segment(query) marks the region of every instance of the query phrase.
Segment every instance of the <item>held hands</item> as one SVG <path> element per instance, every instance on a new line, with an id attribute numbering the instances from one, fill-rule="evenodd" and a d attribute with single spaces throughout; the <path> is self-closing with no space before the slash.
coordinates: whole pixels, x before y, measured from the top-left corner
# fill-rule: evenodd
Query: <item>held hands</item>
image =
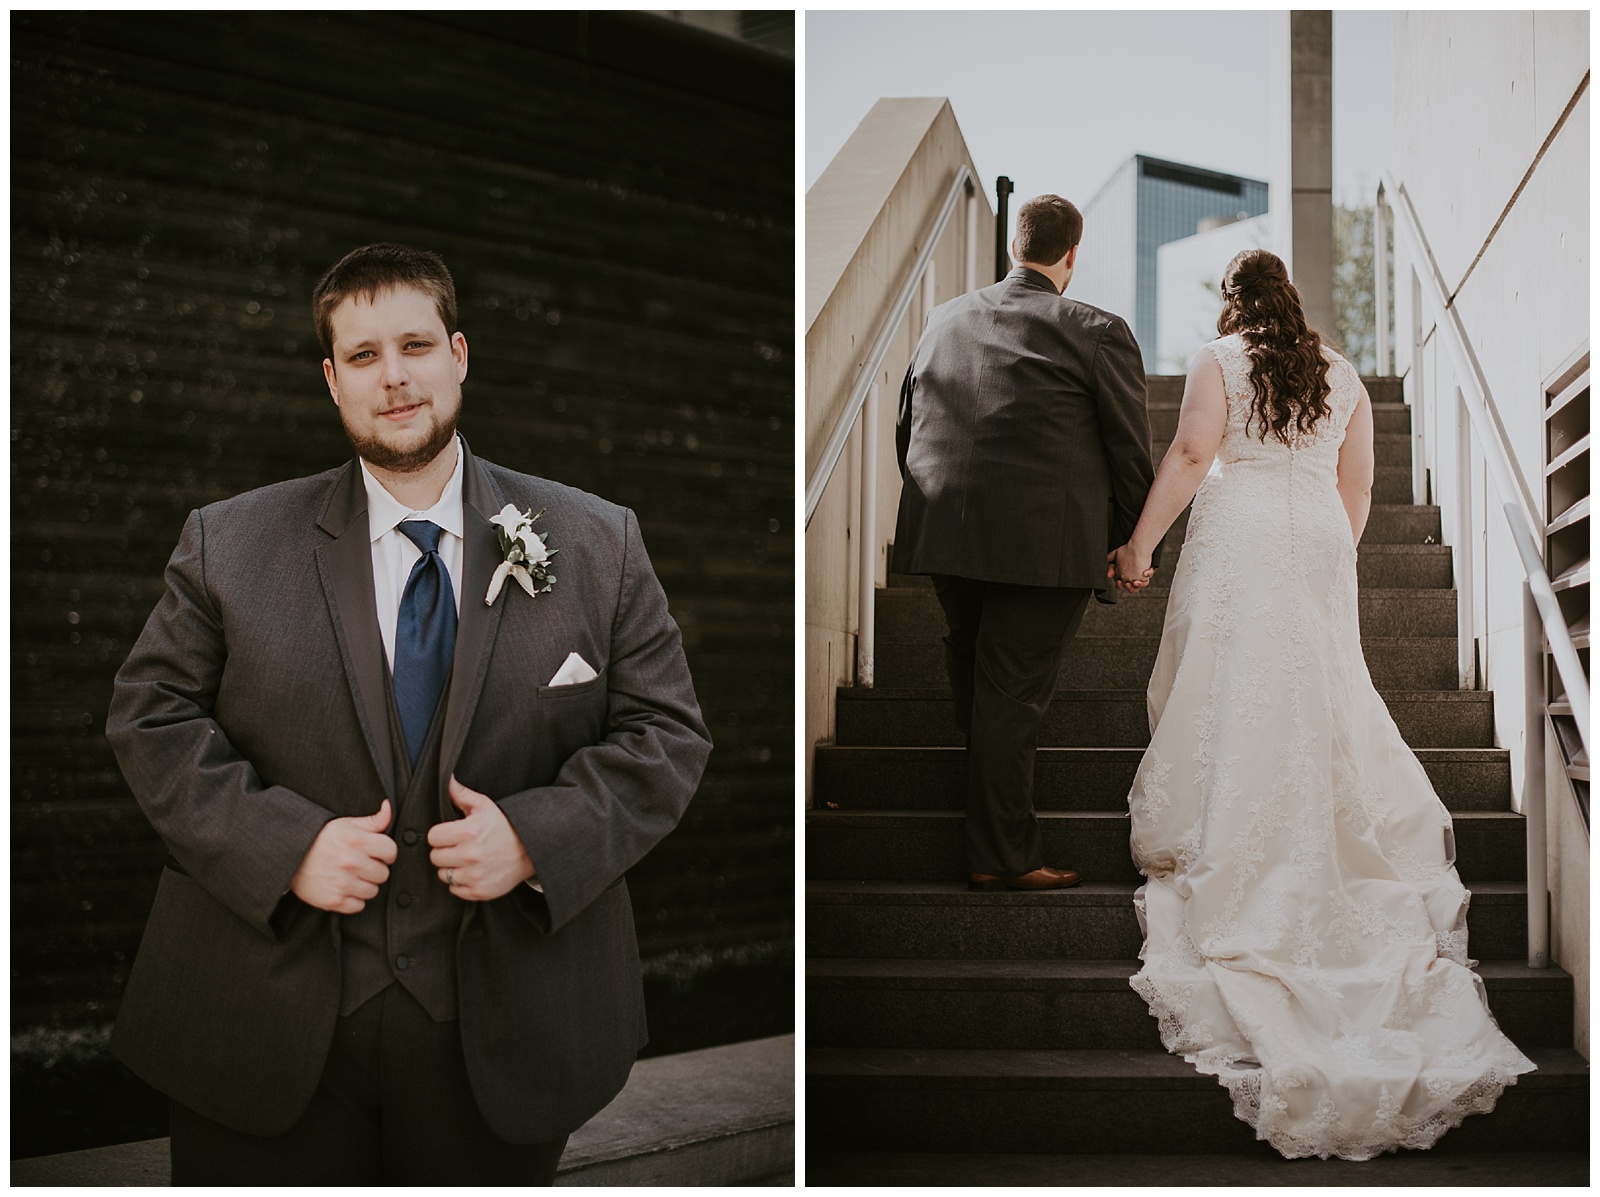
<path id="1" fill-rule="evenodd" d="M 335 818 L 324 825 L 292 879 L 290 888 L 303 902 L 315 908 L 346 915 L 360 912 L 389 876 L 389 866 L 397 857 L 397 844 L 385 833 L 393 813 L 386 798 L 377 812 L 369 816 Z"/>
<path id="2" fill-rule="evenodd" d="M 1151 553 L 1136 551 L 1131 542 L 1108 554 L 1108 566 L 1107 577 L 1114 579 L 1118 591 L 1135 592 L 1148 586 L 1155 571 L 1151 564 Z"/>
<path id="3" fill-rule="evenodd" d="M 429 830 L 430 860 L 454 896 L 471 901 L 487 901 L 503 896 L 534 874 L 534 867 L 514 829 L 499 806 L 487 796 L 463 786 L 453 775 L 448 783 L 451 801 L 466 814 L 462 819 L 437 824 Z"/>

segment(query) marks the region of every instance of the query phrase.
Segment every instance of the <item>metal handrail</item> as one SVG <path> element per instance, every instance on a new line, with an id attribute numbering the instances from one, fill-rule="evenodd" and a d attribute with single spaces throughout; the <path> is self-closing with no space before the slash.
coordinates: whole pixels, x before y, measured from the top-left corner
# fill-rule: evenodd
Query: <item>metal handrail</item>
<path id="1" fill-rule="evenodd" d="M 962 163 L 936 218 L 923 239 L 922 249 L 907 276 L 856 379 L 846 403 L 832 430 L 822 456 L 807 483 L 803 525 L 807 528 L 841 455 L 870 388 L 917 290 L 919 284 L 959 199 L 973 183 L 971 169 Z"/>
<path id="2" fill-rule="evenodd" d="M 1589 686 L 1548 575 L 1543 566 L 1542 555 L 1531 535 L 1515 515 L 1514 504 L 1506 503 L 1505 508 L 1513 536 L 1527 576 L 1526 580 L 1539 613 L 1549 647 L 1566 692 L 1585 752 L 1591 756 L 1590 701 Z"/>
<path id="3" fill-rule="evenodd" d="M 1590 750 L 1589 685 L 1543 564 L 1535 529 L 1543 526 L 1532 495 L 1508 448 L 1508 440 L 1491 392 L 1469 344 L 1464 329 L 1406 191 L 1385 171 L 1377 195 L 1381 210 L 1386 189 L 1391 195 L 1397 230 L 1409 241 L 1413 260 L 1426 269 L 1419 274 L 1425 284 L 1422 290 L 1434 311 L 1436 326 L 1446 333 L 1444 341 L 1455 364 L 1463 405 L 1477 432 L 1489 474 L 1501 496 L 1510 529 L 1539 610 L 1548 643 L 1569 698 L 1586 753 Z"/>

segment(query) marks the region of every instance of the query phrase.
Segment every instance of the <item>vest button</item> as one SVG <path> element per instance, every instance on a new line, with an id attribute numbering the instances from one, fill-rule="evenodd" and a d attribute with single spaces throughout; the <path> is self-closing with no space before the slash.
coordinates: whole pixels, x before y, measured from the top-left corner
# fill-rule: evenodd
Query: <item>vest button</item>
<path id="1" fill-rule="evenodd" d="M 418 839 L 418 833 L 414 830 L 408 829 L 403 834 L 403 839 L 406 845 L 414 845 Z"/>
<path id="2" fill-rule="evenodd" d="M 400 893 L 397 899 L 398 905 L 403 908 L 409 906 L 413 900 L 411 895 L 407 893 Z"/>
<path id="3" fill-rule="evenodd" d="M 408 968 L 411 962 L 411 958 L 402 955 L 396 958 L 396 968 L 403 971 Z"/>

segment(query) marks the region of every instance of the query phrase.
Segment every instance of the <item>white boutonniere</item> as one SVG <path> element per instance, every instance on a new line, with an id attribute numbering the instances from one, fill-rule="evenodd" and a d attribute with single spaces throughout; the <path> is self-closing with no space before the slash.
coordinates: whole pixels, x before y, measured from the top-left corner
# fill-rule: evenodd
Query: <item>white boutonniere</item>
<path id="1" fill-rule="evenodd" d="M 552 588 L 557 579 L 549 569 L 550 560 L 558 550 L 546 547 L 548 533 L 534 533 L 532 525 L 545 512 L 529 515 L 508 504 L 489 521 L 496 526 L 500 546 L 504 559 L 495 572 L 485 597 L 485 604 L 492 606 L 508 576 L 514 578 L 531 598 Z"/>

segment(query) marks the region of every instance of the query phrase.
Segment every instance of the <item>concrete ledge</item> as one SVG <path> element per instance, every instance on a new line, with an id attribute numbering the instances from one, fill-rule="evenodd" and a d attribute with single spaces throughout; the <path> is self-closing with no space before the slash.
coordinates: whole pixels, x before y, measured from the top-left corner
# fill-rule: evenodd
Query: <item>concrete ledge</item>
<path id="1" fill-rule="evenodd" d="M 794 1167 L 795 1051 L 793 1034 L 638 1061 L 622 1094 L 570 1139 L 556 1183 L 560 1185 L 724 1185 L 756 1182 L 791 1173 Z"/>
<path id="2" fill-rule="evenodd" d="M 668 1185 L 793 1184 L 794 1163 L 794 1036 L 787 1035 L 638 1061 L 623 1092 L 569 1140 L 556 1185 Z M 166 1138 L 12 1161 L 10 1184 L 41 1186 L 162 1186 L 170 1184 L 169 1142 Z"/>
<path id="3" fill-rule="evenodd" d="M 10 1183 L 15 1186 L 165 1186 L 170 1184 L 170 1163 L 169 1140 L 163 1138 L 106 1147 L 12 1161 Z"/>

